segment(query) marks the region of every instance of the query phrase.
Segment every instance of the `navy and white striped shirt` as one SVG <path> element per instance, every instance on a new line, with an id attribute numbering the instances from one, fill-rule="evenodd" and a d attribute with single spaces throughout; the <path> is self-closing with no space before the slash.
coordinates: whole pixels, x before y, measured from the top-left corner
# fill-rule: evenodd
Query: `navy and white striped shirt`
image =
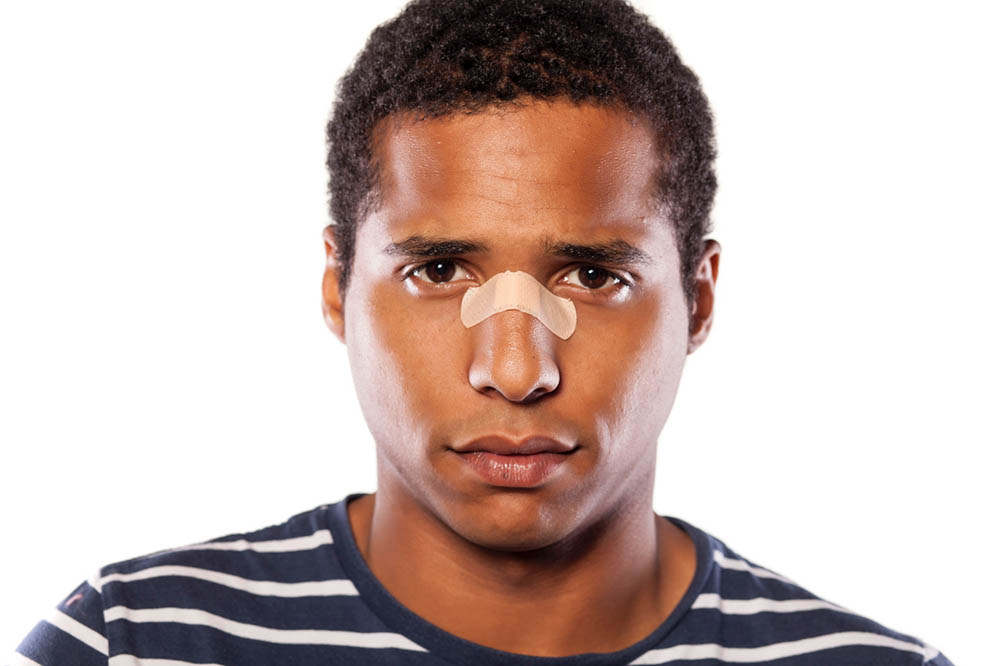
<path id="1" fill-rule="evenodd" d="M 691 666 L 728 663 L 776 663 L 786 666 L 852 664 L 951 666 L 951 662 L 932 647 L 823 600 L 781 576 L 741 558 L 720 541 L 681 520 L 668 518 L 690 535 L 697 549 L 697 568 L 692 584 L 674 611 L 649 637 L 619 652 L 556 657 L 533 657 L 503 652 L 469 642 L 437 628 L 399 604 L 370 572 L 354 541 L 347 515 L 347 503 L 359 495 L 350 495 L 339 503 L 322 506 L 262 530 L 160 552 L 108 566 L 73 592 L 20 644 L 9 665 L 67 666 L 129 666 L 351 664 L 581 666 L 676 663 Z"/>

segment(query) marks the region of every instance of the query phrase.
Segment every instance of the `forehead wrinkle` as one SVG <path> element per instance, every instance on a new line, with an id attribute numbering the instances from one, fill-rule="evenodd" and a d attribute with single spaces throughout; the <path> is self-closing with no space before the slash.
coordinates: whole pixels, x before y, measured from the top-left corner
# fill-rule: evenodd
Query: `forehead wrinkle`
<path id="1" fill-rule="evenodd" d="M 568 187 L 575 184 L 576 182 L 551 179 L 531 178 L 531 177 L 508 175 L 500 173 L 484 168 L 456 168 L 451 170 L 455 173 L 470 174 L 484 176 L 494 179 L 509 181 L 514 181 L 536 185 Z"/>
<path id="2" fill-rule="evenodd" d="M 605 189 L 602 182 L 593 177 L 599 173 L 579 173 L 577 178 L 567 178 L 567 169 L 557 160 L 511 158 L 509 165 L 499 165 L 493 162 L 484 165 L 481 160 L 469 157 L 465 159 L 445 162 L 441 168 L 413 174 L 413 183 L 419 188 L 427 187 L 430 191 L 445 197 L 468 197 L 506 206 L 533 209 L 564 209 L 580 197 L 581 189 L 589 195 L 588 199 L 600 199 L 600 192 Z"/>
<path id="3" fill-rule="evenodd" d="M 582 191 L 598 199 L 635 186 L 634 176 L 643 176 L 635 155 L 618 155 L 613 150 L 596 156 L 578 156 L 576 150 L 535 152 L 522 154 L 468 154 L 440 160 L 443 168 L 429 170 L 417 177 L 435 179 L 468 176 L 468 184 L 486 189 L 494 188 L 515 193 L 535 192 L 543 196 L 557 193 L 578 194 Z"/>

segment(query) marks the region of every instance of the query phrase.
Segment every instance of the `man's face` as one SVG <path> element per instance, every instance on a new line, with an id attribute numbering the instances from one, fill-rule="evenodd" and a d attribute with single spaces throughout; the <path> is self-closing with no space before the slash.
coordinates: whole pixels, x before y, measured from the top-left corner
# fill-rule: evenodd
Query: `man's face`
<path id="1" fill-rule="evenodd" d="M 499 550 L 528 550 L 552 545 L 612 517 L 626 505 L 650 501 L 657 439 L 671 408 L 689 346 L 689 316 L 681 285 L 678 253 L 670 226 L 655 204 L 656 153 L 654 135 L 646 124 L 627 112 L 559 103 L 417 121 L 399 117 L 383 122 L 376 133 L 375 150 L 380 170 L 380 204 L 359 226 L 352 275 L 342 308 L 344 333 L 359 401 L 377 445 L 380 496 L 404 499 L 473 543 Z M 571 338 L 561 340 L 529 314 L 509 309 L 467 329 L 459 318 L 464 291 L 504 271 L 525 271 L 558 295 L 574 301 L 578 324 Z M 462 449 L 478 438 L 496 435 L 518 442 L 533 435 L 547 437 L 570 449 L 548 475 L 530 477 L 526 484 L 495 482 L 477 472 Z M 629 249 L 619 257 L 587 255 L 580 248 Z"/>

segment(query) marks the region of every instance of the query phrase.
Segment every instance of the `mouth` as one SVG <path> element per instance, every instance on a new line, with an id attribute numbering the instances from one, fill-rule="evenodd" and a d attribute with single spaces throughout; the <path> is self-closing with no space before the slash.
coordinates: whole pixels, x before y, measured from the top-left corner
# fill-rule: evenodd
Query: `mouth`
<path id="1" fill-rule="evenodd" d="M 477 439 L 453 449 L 482 480 L 491 485 L 500 487 L 527 488 L 540 486 L 552 476 L 577 448 L 549 437 L 533 436 L 516 441 L 502 436 L 490 436 Z"/>
<path id="2" fill-rule="evenodd" d="M 506 455 L 480 451 L 459 454 L 471 468 L 475 472 L 490 485 L 517 488 L 529 488 L 542 485 L 571 454 L 567 453 L 539 453 L 527 455 Z"/>

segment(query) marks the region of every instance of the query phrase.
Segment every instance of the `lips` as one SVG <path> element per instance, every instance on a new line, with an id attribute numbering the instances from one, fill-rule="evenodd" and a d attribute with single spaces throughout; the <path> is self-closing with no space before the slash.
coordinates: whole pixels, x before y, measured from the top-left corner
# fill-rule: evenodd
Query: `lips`
<path id="1" fill-rule="evenodd" d="M 575 449 L 572 445 L 544 436 L 530 436 L 517 441 L 500 436 L 488 436 L 475 439 L 454 449 L 469 467 L 480 479 L 493 486 L 517 488 L 529 488 L 542 485 L 559 470 Z"/>
<path id="2" fill-rule="evenodd" d="M 521 439 L 517 441 L 500 435 L 491 435 L 472 440 L 454 448 L 458 453 L 485 452 L 501 455 L 516 455 L 527 456 L 542 453 L 568 453 L 574 450 L 574 446 L 546 436 L 538 435 L 532 435 Z"/>

